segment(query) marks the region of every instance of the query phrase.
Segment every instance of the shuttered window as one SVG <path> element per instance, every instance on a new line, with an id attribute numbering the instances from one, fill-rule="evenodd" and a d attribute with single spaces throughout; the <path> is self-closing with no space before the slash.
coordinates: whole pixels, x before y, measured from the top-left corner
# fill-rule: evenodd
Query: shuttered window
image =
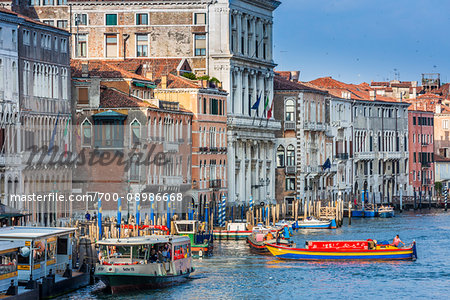
<path id="1" fill-rule="evenodd" d="M 112 26 L 117 25 L 117 14 L 106 14 L 106 25 L 108 26 Z"/>

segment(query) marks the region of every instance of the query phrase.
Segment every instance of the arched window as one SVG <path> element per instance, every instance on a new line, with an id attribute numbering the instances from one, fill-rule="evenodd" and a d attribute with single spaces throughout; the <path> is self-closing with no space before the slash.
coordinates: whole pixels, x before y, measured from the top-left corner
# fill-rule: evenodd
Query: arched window
<path id="1" fill-rule="evenodd" d="M 92 138 L 92 126 L 90 122 L 86 119 L 82 124 L 82 146 L 88 147 L 91 146 Z"/>
<path id="2" fill-rule="evenodd" d="M 203 98 L 203 114 L 207 114 L 207 99 L 205 98 Z"/>
<path id="3" fill-rule="evenodd" d="M 281 144 L 277 149 L 277 167 L 284 167 L 285 165 L 285 150 L 283 146 Z"/>
<path id="4" fill-rule="evenodd" d="M 286 155 L 286 165 L 289 166 L 294 166 L 295 164 L 295 149 L 293 145 L 289 145 L 287 148 Z"/>
<path id="5" fill-rule="evenodd" d="M 135 119 L 131 124 L 131 141 L 132 145 L 135 145 L 140 143 L 141 134 L 140 123 Z"/>
<path id="6" fill-rule="evenodd" d="M 285 121 L 289 122 L 290 121 L 295 121 L 294 118 L 295 107 L 294 100 L 290 99 L 287 99 L 285 103 Z"/>

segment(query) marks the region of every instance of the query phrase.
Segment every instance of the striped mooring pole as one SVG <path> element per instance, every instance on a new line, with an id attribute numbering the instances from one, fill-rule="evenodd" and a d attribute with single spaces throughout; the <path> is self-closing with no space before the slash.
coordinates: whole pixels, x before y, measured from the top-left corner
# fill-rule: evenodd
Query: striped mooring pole
<path id="1" fill-rule="evenodd" d="M 249 203 L 249 210 L 252 210 L 253 208 L 253 198 L 254 197 L 250 196 Z"/>
<path id="2" fill-rule="evenodd" d="M 220 207 L 220 226 L 223 227 L 225 226 L 226 210 L 226 200 L 225 195 L 223 195 Z"/>

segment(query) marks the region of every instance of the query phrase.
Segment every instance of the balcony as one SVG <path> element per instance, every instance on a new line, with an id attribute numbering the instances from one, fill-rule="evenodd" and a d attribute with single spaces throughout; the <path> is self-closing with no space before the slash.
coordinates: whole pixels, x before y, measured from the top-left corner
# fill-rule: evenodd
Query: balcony
<path id="1" fill-rule="evenodd" d="M 220 151 L 218 152 L 227 153 L 227 147 L 220 147 L 219 150 Z"/>
<path id="2" fill-rule="evenodd" d="M 337 159 L 342 160 L 347 160 L 349 156 L 348 153 L 337 153 L 338 154 L 334 157 Z"/>
<path id="3" fill-rule="evenodd" d="M 431 163 L 429 162 L 422 162 L 421 164 L 421 168 L 430 168 L 431 167 Z"/>
<path id="4" fill-rule="evenodd" d="M 221 187 L 221 179 L 215 179 L 213 180 L 209 180 L 209 188 L 216 189 L 220 189 Z"/>
<path id="5" fill-rule="evenodd" d="M 372 160 L 376 157 L 375 156 L 373 152 L 356 152 L 354 155 L 354 157 L 356 161 L 361 160 Z"/>
<path id="6" fill-rule="evenodd" d="M 382 158 L 383 156 L 384 160 L 396 160 L 401 159 L 402 155 L 402 153 L 398 152 L 386 152 L 382 153 Z"/>
<path id="7" fill-rule="evenodd" d="M 296 128 L 296 123 L 292 121 L 286 121 L 284 124 L 284 129 L 285 131 L 290 130 L 295 130 Z"/>
<path id="8" fill-rule="evenodd" d="M 296 172 L 296 166 L 286 166 L 285 169 L 285 173 L 288 174 L 295 174 Z"/>
<path id="9" fill-rule="evenodd" d="M 179 150 L 179 144 L 176 142 L 163 142 L 163 149 L 164 153 L 171 152 L 178 152 Z"/>
<path id="10" fill-rule="evenodd" d="M 163 176 L 162 179 L 162 183 L 163 185 L 167 185 L 171 187 L 172 186 L 179 186 L 183 183 L 183 179 L 182 176 Z"/>
<path id="11" fill-rule="evenodd" d="M 211 153 L 216 153 L 220 151 L 218 149 L 220 148 L 214 147 L 210 147 L 209 149 Z"/>
<path id="12" fill-rule="evenodd" d="M 199 147 L 199 152 L 207 152 L 208 151 L 208 147 Z"/>
<path id="13" fill-rule="evenodd" d="M 430 179 L 423 179 L 422 182 L 423 185 L 431 185 L 432 184 L 432 180 Z"/>
<path id="14" fill-rule="evenodd" d="M 13 166 L 17 166 L 21 164 L 21 159 L 22 161 L 21 155 L 17 154 L 10 154 L 0 153 L 0 166 L 4 167 Z"/>

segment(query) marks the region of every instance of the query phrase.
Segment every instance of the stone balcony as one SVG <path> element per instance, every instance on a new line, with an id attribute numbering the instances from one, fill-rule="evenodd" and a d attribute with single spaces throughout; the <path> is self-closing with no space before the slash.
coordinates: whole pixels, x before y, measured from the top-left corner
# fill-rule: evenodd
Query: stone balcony
<path id="1" fill-rule="evenodd" d="M 355 161 L 362 160 L 371 160 L 375 159 L 375 153 L 371 152 L 356 152 L 355 151 L 354 156 Z"/>
<path id="2" fill-rule="evenodd" d="M 170 142 L 166 141 L 164 142 L 163 143 L 163 149 L 164 153 L 171 152 L 175 152 L 175 153 L 179 151 L 179 144 L 176 142 Z"/>
<path id="3" fill-rule="evenodd" d="M 22 160 L 22 156 L 19 154 L 10 154 L 0 153 L 0 166 L 5 167 L 14 166 L 18 166 L 21 164 Z"/>

